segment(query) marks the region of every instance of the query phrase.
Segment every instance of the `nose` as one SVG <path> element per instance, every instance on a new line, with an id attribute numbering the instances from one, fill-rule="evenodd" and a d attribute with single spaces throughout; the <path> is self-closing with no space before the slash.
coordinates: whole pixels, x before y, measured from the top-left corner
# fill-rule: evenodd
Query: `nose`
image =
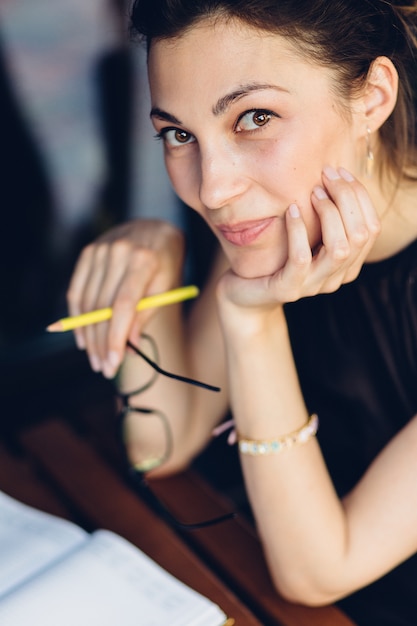
<path id="1" fill-rule="evenodd" d="M 244 163 L 239 155 L 234 154 L 233 150 L 223 147 L 216 146 L 205 150 L 200 149 L 201 169 L 200 192 L 200 200 L 208 209 L 218 209 L 229 204 L 234 200 L 238 198 L 245 192 L 248 182 L 244 169 Z"/>

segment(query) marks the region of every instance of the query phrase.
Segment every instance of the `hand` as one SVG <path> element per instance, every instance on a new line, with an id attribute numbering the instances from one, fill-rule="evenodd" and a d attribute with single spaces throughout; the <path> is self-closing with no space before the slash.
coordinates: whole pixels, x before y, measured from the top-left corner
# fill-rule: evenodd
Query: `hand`
<path id="1" fill-rule="evenodd" d="M 291 205 L 287 211 L 286 220 L 288 239 L 288 258 L 285 266 L 273 275 L 250 280 L 240 278 L 230 271 L 220 280 L 218 293 L 220 300 L 232 302 L 240 307 L 253 308 L 269 308 L 306 297 L 335 291 L 343 284 L 354 280 L 358 275 L 380 231 L 380 223 L 374 207 L 364 186 L 342 167 L 337 171 L 327 166 L 323 173 L 323 186 L 314 188 L 312 195 L 312 204 L 320 220 L 322 240 L 314 255 L 311 250 L 305 224 L 296 205 Z"/>
<path id="2" fill-rule="evenodd" d="M 78 347 L 87 351 L 93 371 L 102 371 L 107 377 L 113 377 L 124 355 L 127 340 L 136 341 L 141 329 L 155 313 L 155 310 L 148 310 L 137 313 L 135 309 L 137 303 L 142 297 L 171 289 L 179 284 L 182 270 L 184 250 L 183 237 L 179 230 L 167 223 L 154 220 L 135 220 L 113 228 L 83 250 L 76 265 L 67 294 L 68 305 L 70 315 L 77 315 L 84 312 L 111 306 L 114 310 L 111 321 L 76 329 L 75 336 Z"/>

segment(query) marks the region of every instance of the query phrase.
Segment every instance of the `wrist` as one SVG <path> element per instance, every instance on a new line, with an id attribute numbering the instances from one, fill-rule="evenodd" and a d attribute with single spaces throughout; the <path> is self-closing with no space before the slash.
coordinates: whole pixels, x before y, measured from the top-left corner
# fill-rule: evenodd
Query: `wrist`
<path id="1" fill-rule="evenodd" d="M 223 326 L 228 371 L 231 407 L 236 424 L 237 431 L 246 438 L 255 439 L 275 439 L 302 428 L 307 418 L 307 412 L 299 384 L 297 373 L 293 359 L 290 340 L 283 307 L 276 307 L 268 313 L 251 312 L 249 324 L 247 313 L 228 318 L 226 331 Z"/>
<path id="2" fill-rule="evenodd" d="M 217 307 L 221 326 L 226 337 L 250 338 L 266 334 L 278 325 L 286 326 L 285 317 L 283 310 L 283 303 L 276 298 L 274 293 L 270 286 L 268 277 L 256 279 L 244 279 L 236 275 L 233 271 L 229 270 L 220 279 L 217 284 L 216 291 Z"/>
<path id="3" fill-rule="evenodd" d="M 234 339 L 239 342 L 267 339 L 273 334 L 278 333 L 280 328 L 286 331 L 286 321 L 283 307 L 280 303 L 273 306 L 263 307 L 243 307 L 232 302 L 218 298 L 218 309 L 221 327 L 226 341 Z"/>

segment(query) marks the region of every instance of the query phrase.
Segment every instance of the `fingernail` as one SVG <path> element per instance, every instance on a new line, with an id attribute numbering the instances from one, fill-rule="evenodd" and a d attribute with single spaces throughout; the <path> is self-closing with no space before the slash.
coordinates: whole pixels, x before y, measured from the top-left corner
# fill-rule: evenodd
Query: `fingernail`
<path id="1" fill-rule="evenodd" d="M 354 178 L 351 173 L 342 167 L 340 167 L 339 170 L 339 172 L 343 179 L 348 182 L 353 182 L 354 180 Z"/>
<path id="2" fill-rule="evenodd" d="M 115 369 L 119 366 L 121 360 L 118 352 L 114 351 L 109 351 L 107 358 L 108 363 Z"/>
<path id="3" fill-rule="evenodd" d="M 289 206 L 289 210 L 290 216 L 294 218 L 298 218 L 300 217 L 300 213 L 299 209 L 297 205 L 293 203 Z"/>
<path id="4" fill-rule="evenodd" d="M 329 198 L 328 197 L 328 196 L 324 189 L 322 187 L 318 186 L 316 186 L 315 188 L 314 186 L 313 192 L 317 199 L 321 200 Z"/>
<path id="5" fill-rule="evenodd" d="M 86 346 L 84 338 L 82 334 L 75 331 L 74 334 L 75 341 L 78 349 L 83 350 L 84 350 Z"/>
<path id="6" fill-rule="evenodd" d="M 336 180 L 340 178 L 339 174 L 338 173 L 333 167 L 329 166 L 325 166 L 323 170 L 324 173 L 329 180 Z"/>
<path id="7" fill-rule="evenodd" d="M 102 372 L 105 377 L 109 379 L 113 378 L 115 375 L 115 369 L 110 363 L 106 361 L 103 365 Z"/>
<path id="8" fill-rule="evenodd" d="M 101 360 L 95 355 L 89 355 L 89 359 L 91 367 L 94 372 L 97 372 L 101 371 Z"/>

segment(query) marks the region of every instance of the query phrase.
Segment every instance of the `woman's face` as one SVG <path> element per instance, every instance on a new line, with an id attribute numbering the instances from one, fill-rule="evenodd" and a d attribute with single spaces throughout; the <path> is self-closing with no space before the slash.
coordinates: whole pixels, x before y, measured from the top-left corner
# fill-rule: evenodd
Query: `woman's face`
<path id="1" fill-rule="evenodd" d="M 218 238 L 235 272 L 247 278 L 269 275 L 279 270 L 287 260 L 287 236 L 284 216 L 290 204 L 295 202 L 299 207 L 307 226 L 311 247 L 321 240 L 319 220 L 311 204 L 312 188 L 320 182 L 324 165 L 343 166 L 354 173 L 358 150 L 353 121 L 348 122 L 336 97 L 332 71 L 303 59 L 283 37 L 266 33 L 236 22 L 204 22 L 177 39 L 156 41 L 152 46 L 149 57 L 149 70 L 152 104 L 152 121 L 164 144 L 166 166 L 174 188 L 181 199 L 201 215 Z"/>

